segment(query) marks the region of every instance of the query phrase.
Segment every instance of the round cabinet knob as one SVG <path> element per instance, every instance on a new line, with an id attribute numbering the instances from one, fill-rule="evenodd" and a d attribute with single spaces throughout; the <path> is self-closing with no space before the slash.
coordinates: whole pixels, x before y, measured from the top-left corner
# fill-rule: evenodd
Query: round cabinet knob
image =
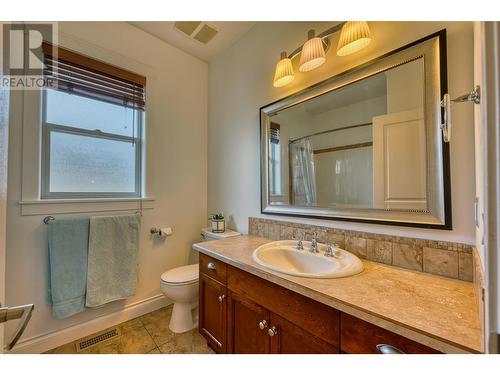
<path id="1" fill-rule="evenodd" d="M 224 298 L 225 300 L 225 295 L 223 294 L 218 297 L 219 302 L 223 302 Z"/>
<path id="2" fill-rule="evenodd" d="M 260 330 L 265 330 L 263 329 L 267 328 L 268 324 L 266 320 L 261 320 L 263 321 L 259 322 L 259 326 Z"/>
<path id="3" fill-rule="evenodd" d="M 207 265 L 207 268 L 211 270 L 215 270 L 216 268 L 215 264 L 213 262 L 209 262 Z"/>
<path id="4" fill-rule="evenodd" d="M 269 337 L 270 336 L 272 337 L 277 334 L 278 332 L 277 328 L 274 326 L 272 327 L 268 330 Z"/>

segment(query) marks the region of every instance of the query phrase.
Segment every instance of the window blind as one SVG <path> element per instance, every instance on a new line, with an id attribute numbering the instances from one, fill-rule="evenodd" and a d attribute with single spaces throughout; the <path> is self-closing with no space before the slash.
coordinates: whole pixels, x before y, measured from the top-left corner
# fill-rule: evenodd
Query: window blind
<path id="1" fill-rule="evenodd" d="M 277 144 L 279 143 L 280 135 L 280 125 L 275 123 L 271 122 L 270 127 L 270 142 L 273 143 Z"/>
<path id="2" fill-rule="evenodd" d="M 137 74 L 76 53 L 44 42 L 43 46 L 44 56 L 44 76 L 50 79 L 51 83 L 50 88 L 89 98 L 144 111 L 145 107 L 145 92 L 146 78 Z"/>

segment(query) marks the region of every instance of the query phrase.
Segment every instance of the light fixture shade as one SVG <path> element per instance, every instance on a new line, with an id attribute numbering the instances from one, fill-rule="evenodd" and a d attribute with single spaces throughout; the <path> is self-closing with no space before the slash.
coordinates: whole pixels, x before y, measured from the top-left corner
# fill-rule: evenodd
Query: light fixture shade
<path id="1" fill-rule="evenodd" d="M 371 36 L 369 27 L 367 21 L 349 21 L 342 27 L 338 45 L 337 50 L 337 56 L 346 56 L 356 52 L 367 46 L 371 41 Z"/>
<path id="2" fill-rule="evenodd" d="M 314 69 L 318 67 L 323 64 L 326 60 L 325 52 L 323 42 L 321 38 L 317 37 L 313 37 L 306 41 L 302 48 L 299 65 L 299 71 L 306 72 Z"/>
<path id="3" fill-rule="evenodd" d="M 278 62 L 276 66 L 273 84 L 274 87 L 280 87 L 284 86 L 294 80 L 294 73 L 292 65 L 292 62 L 290 58 L 286 57 L 286 53 L 282 53 L 281 58 Z"/>

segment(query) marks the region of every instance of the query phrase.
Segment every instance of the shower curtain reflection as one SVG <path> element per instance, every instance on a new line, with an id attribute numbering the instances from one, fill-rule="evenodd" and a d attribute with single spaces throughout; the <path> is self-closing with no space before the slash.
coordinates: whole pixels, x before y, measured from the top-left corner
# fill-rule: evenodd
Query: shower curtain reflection
<path id="1" fill-rule="evenodd" d="M 308 137 L 294 142 L 289 145 L 292 179 L 292 194 L 293 204 L 298 205 L 314 206 L 317 202 L 316 181 L 313 148 Z"/>

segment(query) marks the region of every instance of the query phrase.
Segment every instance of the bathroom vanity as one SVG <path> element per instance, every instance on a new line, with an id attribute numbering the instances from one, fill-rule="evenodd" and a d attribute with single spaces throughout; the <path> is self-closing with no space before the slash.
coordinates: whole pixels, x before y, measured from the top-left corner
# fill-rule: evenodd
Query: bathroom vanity
<path id="1" fill-rule="evenodd" d="M 256 248 L 271 241 L 264 238 L 252 236 L 242 236 L 229 239 L 196 244 L 192 247 L 200 252 L 199 330 L 216 353 L 345 353 L 349 354 L 378 353 L 377 344 L 388 344 L 406 353 L 473 353 L 482 351 L 480 331 L 472 284 L 364 261 L 364 272 L 354 276 L 334 279 L 307 278 L 288 275 L 267 269 L 253 260 L 252 253 Z"/>

